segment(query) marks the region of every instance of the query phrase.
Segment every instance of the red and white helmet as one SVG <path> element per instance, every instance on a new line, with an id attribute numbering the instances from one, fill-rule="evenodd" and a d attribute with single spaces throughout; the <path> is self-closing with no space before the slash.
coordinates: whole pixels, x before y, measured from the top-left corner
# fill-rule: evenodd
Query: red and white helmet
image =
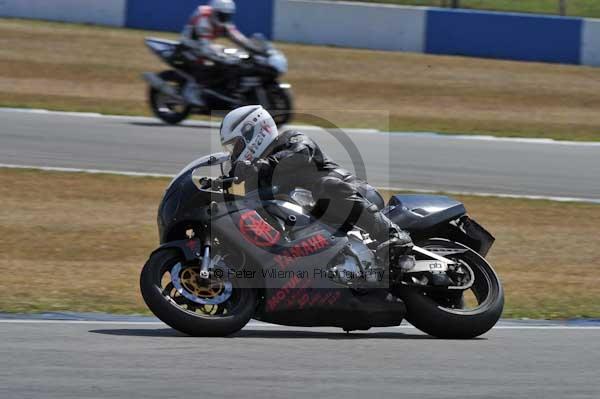
<path id="1" fill-rule="evenodd" d="M 269 146 L 278 136 L 278 129 L 271 115 L 261 105 L 251 105 L 235 109 L 225 116 L 220 128 L 221 145 L 230 153 L 232 162 L 243 161 L 248 161 L 252 162 L 262 157 Z"/>
<path id="2" fill-rule="evenodd" d="M 232 21 L 234 15 L 236 11 L 236 6 L 233 0 L 211 0 L 210 6 L 213 11 L 212 15 L 213 23 L 218 26 L 222 26 Z"/>

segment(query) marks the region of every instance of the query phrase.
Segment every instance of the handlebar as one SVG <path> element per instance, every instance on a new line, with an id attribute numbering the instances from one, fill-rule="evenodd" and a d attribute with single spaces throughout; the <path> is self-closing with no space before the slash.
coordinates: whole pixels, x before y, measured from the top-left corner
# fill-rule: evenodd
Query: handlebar
<path id="1" fill-rule="evenodd" d="M 216 190 L 220 190 L 224 188 L 224 185 L 228 185 L 229 187 L 234 183 L 238 182 L 239 178 L 237 177 L 232 177 L 222 176 L 212 180 L 211 185 L 211 189 Z"/>
<path id="2" fill-rule="evenodd" d="M 237 177 L 230 177 L 223 176 L 216 178 L 212 181 L 221 183 L 226 182 L 232 182 L 234 183 L 238 181 L 240 179 Z"/>
<path id="3" fill-rule="evenodd" d="M 222 176 L 215 178 L 205 177 L 193 178 L 196 186 L 198 189 L 203 190 L 220 191 L 226 188 L 232 187 L 230 186 L 239 180 L 238 177 L 232 177 Z"/>

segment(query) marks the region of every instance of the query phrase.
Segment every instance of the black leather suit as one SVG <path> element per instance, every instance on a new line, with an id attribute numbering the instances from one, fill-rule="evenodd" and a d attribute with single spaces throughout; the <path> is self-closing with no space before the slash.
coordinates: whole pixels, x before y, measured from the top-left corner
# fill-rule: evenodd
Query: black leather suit
<path id="1" fill-rule="evenodd" d="M 367 231 L 371 237 L 381 243 L 389 239 L 390 228 L 397 228 L 388 218 L 379 211 L 380 204 L 371 203 L 365 196 L 367 192 L 375 190 L 365 182 L 361 181 L 349 172 L 343 169 L 323 152 L 311 138 L 298 131 L 287 131 L 278 136 L 261 158 L 262 162 L 250 172 L 241 172 L 244 168 L 235 164 L 231 174 L 246 182 L 246 191 L 277 187 L 279 193 L 289 192 L 296 188 L 303 188 L 311 191 L 316 202 L 313 213 L 325 222 L 343 232 L 347 232 L 355 225 Z"/>

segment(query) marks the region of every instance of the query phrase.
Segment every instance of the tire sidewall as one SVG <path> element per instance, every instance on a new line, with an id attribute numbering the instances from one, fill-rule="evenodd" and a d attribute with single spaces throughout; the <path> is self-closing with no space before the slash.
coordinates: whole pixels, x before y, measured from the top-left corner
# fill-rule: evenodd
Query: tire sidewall
<path id="1" fill-rule="evenodd" d="M 485 267 L 490 278 L 495 279 L 496 286 L 493 298 L 485 307 L 470 313 L 451 312 L 443 309 L 430 297 L 423 295 L 423 291 L 413 287 L 403 287 L 399 292 L 400 297 L 404 300 L 407 308 L 407 314 L 406 319 L 414 326 L 430 335 L 440 338 L 463 339 L 475 338 L 489 331 L 497 322 L 501 316 L 504 305 L 504 291 L 500 280 L 490 264 L 475 251 L 461 244 L 442 239 L 430 240 L 439 243 L 444 242 L 449 245 L 458 246 L 469 249 L 469 257 L 477 257 L 481 267 Z"/>
<path id="2" fill-rule="evenodd" d="M 279 96 L 285 101 L 286 104 L 283 110 L 276 109 L 272 109 L 268 111 L 273 117 L 278 127 L 286 124 L 290 122 L 293 116 L 293 99 L 291 91 L 290 89 L 280 87 L 279 85 L 276 85 L 271 88 L 270 92 Z"/>

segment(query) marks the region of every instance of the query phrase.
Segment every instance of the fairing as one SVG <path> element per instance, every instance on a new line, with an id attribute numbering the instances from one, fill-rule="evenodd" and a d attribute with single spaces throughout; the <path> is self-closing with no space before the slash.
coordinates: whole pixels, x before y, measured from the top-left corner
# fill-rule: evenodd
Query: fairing
<path id="1" fill-rule="evenodd" d="M 162 59 L 168 61 L 174 54 L 180 42 L 165 39 L 153 38 L 146 38 L 145 42 L 148 48 Z"/>
<path id="2" fill-rule="evenodd" d="M 220 168 L 229 162 L 229 153 L 215 153 L 198 159 L 192 162 L 182 169 L 180 173 L 171 181 L 164 194 L 159 207 L 157 219 L 159 232 L 160 243 L 163 244 L 172 238 L 170 232 L 187 220 L 196 222 L 200 222 L 206 216 L 204 207 L 208 206 L 212 200 L 224 201 L 224 196 L 216 192 L 212 192 L 207 190 L 199 190 L 194 181 L 194 176 L 198 174 L 207 176 L 211 174 L 210 168 L 217 168 L 220 173 Z"/>

